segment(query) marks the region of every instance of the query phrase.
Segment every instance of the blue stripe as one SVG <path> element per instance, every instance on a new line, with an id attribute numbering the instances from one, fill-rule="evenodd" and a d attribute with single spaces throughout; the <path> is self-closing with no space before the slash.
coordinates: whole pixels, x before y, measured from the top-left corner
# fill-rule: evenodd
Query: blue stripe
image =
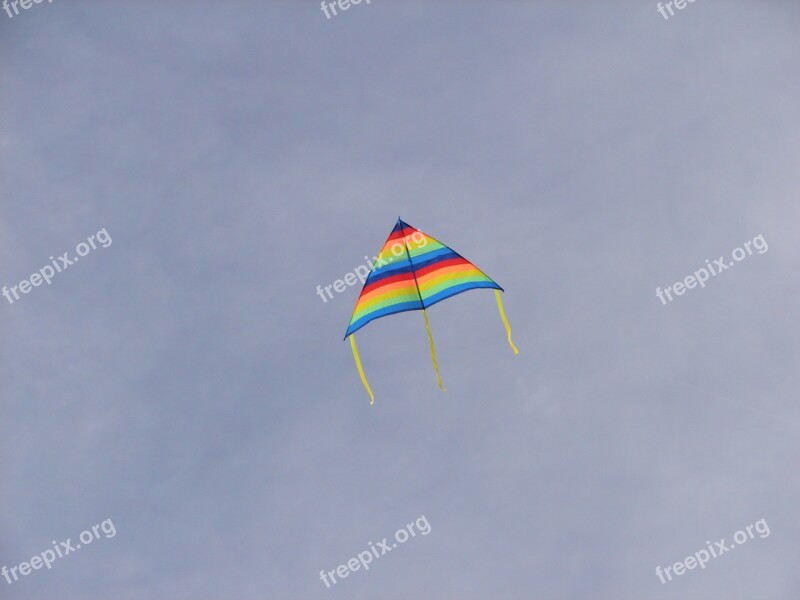
<path id="1" fill-rule="evenodd" d="M 368 314 L 351 324 L 348 328 L 345 335 L 345 339 L 350 335 L 371 321 L 381 317 L 412 310 L 419 310 L 423 308 L 422 303 L 418 300 L 405 302 L 379 309 Z"/>
<path id="2" fill-rule="evenodd" d="M 382 266 L 371 272 L 365 283 L 365 286 L 376 281 L 402 273 L 407 273 L 412 272 L 413 267 L 406 257 L 401 260 L 395 261 L 390 264 Z"/>
<path id="3" fill-rule="evenodd" d="M 426 308 L 443 300 L 472 289 L 487 288 L 496 289 L 503 291 L 500 286 L 493 282 L 471 282 L 458 285 L 444 290 L 424 300 L 424 307 Z"/>
<path id="4" fill-rule="evenodd" d="M 432 264 L 446 260 L 459 257 L 461 257 L 451 249 L 447 247 L 444 247 L 425 254 L 413 257 L 412 262 L 416 269 L 421 269 Z"/>

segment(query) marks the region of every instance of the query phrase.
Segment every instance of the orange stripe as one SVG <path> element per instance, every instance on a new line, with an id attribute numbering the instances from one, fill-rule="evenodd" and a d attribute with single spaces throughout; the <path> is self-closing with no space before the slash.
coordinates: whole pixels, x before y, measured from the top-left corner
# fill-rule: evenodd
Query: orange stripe
<path id="1" fill-rule="evenodd" d="M 376 306 L 390 299 L 392 295 L 399 292 L 404 293 L 413 294 L 413 298 L 404 301 L 412 301 L 415 299 L 419 300 L 416 287 L 413 281 L 409 282 L 400 282 L 380 289 L 361 297 L 358 302 L 355 309 L 354 314 L 358 314 L 371 311 Z"/>
<path id="2" fill-rule="evenodd" d="M 359 298 L 359 305 L 363 301 L 368 301 L 373 299 L 388 292 L 399 291 L 404 291 L 408 289 L 416 291 L 416 286 L 413 278 L 406 280 L 400 281 L 376 288 L 363 295 Z"/>

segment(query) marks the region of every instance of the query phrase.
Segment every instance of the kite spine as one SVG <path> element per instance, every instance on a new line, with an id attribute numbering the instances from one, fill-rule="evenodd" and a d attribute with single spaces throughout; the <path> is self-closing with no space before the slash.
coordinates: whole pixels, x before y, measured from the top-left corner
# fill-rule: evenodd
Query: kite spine
<path id="1" fill-rule="evenodd" d="M 442 391 L 447 391 L 443 384 L 439 370 L 438 363 L 435 351 L 435 346 L 424 303 L 421 294 L 416 276 L 416 270 L 409 251 L 406 240 L 405 230 L 402 224 L 402 220 L 398 217 L 403 237 L 403 243 L 409 262 L 417 291 L 422 307 L 422 311 L 426 327 L 429 343 L 432 362 L 437 378 L 438 385 Z"/>

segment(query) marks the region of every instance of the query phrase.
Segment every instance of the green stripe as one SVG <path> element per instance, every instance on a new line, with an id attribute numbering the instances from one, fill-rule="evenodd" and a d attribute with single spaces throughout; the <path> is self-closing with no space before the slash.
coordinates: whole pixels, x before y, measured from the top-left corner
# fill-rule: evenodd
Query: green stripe
<path id="1" fill-rule="evenodd" d="M 423 256 L 427 253 L 447 247 L 437 241 L 431 240 L 424 246 L 421 246 L 417 248 L 413 248 L 409 244 L 409 253 L 413 258 L 417 258 Z"/>
<path id="2" fill-rule="evenodd" d="M 387 299 L 372 305 L 368 308 L 358 309 L 351 320 L 351 323 L 374 311 L 390 307 L 396 304 L 411 301 L 419 300 L 419 296 L 415 287 L 414 289 L 406 292 L 402 292 L 394 290 L 390 292 L 392 294 Z"/>
<path id="3" fill-rule="evenodd" d="M 455 277 L 444 280 L 441 284 L 425 289 L 420 288 L 421 296 L 423 299 L 427 299 L 436 294 L 450 287 L 461 285 L 467 283 L 488 282 L 492 282 L 491 279 L 479 273 L 472 275 L 459 275 Z"/>

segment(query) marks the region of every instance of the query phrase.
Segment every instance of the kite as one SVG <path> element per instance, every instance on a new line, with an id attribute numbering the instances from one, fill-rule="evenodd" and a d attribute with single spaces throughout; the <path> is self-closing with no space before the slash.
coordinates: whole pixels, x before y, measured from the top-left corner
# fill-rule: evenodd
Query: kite
<path id="1" fill-rule="evenodd" d="M 370 405 L 374 404 L 374 395 L 365 376 L 355 340 L 354 333 L 375 319 L 407 311 L 422 310 L 428 337 L 432 362 L 440 389 L 446 392 L 439 371 L 434 342 L 426 310 L 430 306 L 468 290 L 482 288 L 494 289 L 499 313 L 506 331 L 508 342 L 515 355 L 519 353 L 512 340 L 510 327 L 503 306 L 500 292 L 505 290 L 469 261 L 450 248 L 398 218 L 397 222 L 374 262 L 357 301 L 344 339 L 349 338 L 356 366 L 362 383 L 370 397 Z"/>

